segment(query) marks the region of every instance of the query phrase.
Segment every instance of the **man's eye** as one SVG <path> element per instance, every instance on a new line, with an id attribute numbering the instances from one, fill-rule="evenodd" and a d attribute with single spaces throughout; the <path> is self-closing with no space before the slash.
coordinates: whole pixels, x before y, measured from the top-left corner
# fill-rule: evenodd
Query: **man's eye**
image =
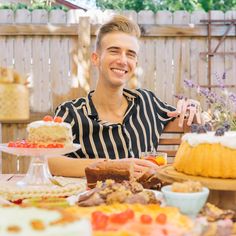
<path id="1" fill-rule="evenodd" d="M 129 53 L 126 55 L 130 58 L 136 58 L 136 54 L 130 53 Z"/>
<path id="2" fill-rule="evenodd" d="M 116 50 L 110 50 L 110 53 L 117 54 L 119 52 Z"/>

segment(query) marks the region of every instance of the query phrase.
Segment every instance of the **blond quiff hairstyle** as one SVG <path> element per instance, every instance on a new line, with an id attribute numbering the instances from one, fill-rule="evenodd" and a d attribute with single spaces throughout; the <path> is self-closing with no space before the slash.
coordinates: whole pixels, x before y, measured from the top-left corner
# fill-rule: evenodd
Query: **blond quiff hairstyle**
<path id="1" fill-rule="evenodd" d="M 139 27 L 136 23 L 124 16 L 120 15 L 114 15 L 111 20 L 110 20 L 102 25 L 99 29 L 96 39 L 96 50 L 100 48 L 102 39 L 106 34 L 116 32 L 121 32 L 126 33 L 130 35 L 134 36 L 138 38 L 141 36 L 141 32 Z"/>

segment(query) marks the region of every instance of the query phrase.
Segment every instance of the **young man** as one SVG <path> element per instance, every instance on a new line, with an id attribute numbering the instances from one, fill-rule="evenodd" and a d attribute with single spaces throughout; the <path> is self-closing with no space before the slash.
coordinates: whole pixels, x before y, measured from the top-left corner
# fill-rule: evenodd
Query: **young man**
<path id="1" fill-rule="evenodd" d="M 87 97 L 78 99 L 61 104 L 56 111 L 56 116 L 61 116 L 64 121 L 72 124 L 74 143 L 81 143 L 81 148 L 74 153 L 68 155 L 74 158 L 62 157 L 49 158 L 49 165 L 53 174 L 67 176 L 83 176 L 85 167 L 89 164 L 104 158 L 108 159 L 125 160 L 128 165 L 131 159 L 134 163 L 134 170 L 137 175 L 141 174 L 151 168 L 157 168 L 151 162 L 139 159 L 142 152 L 156 150 L 160 136 L 164 127 L 173 117 L 180 115 L 182 121 L 187 110 L 190 110 L 189 123 L 190 125 L 196 110 L 192 109 L 193 105 L 188 107 L 188 101 L 181 100 L 177 105 L 177 109 L 161 101 L 151 92 L 143 89 L 131 90 L 125 89 L 126 84 L 133 75 L 136 67 L 138 59 L 140 30 L 137 24 L 122 16 L 114 16 L 110 21 L 101 26 L 97 36 L 96 45 L 96 49 L 91 58 L 93 65 L 97 67 L 99 74 L 96 89 L 90 92 Z"/>

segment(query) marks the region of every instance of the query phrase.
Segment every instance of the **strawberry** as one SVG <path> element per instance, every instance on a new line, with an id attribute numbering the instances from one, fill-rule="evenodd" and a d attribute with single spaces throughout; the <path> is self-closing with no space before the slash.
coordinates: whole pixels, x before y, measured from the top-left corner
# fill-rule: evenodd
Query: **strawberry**
<path id="1" fill-rule="evenodd" d="M 156 218 L 156 223 L 164 225 L 164 223 L 165 225 L 167 221 L 167 217 L 166 214 L 162 213 L 160 213 Z"/>
<path id="2" fill-rule="evenodd" d="M 53 117 L 48 115 L 44 117 L 43 120 L 43 121 L 48 122 L 49 121 L 53 121 Z"/>
<path id="3" fill-rule="evenodd" d="M 152 222 L 152 217 L 149 215 L 143 214 L 142 216 L 141 214 L 140 221 L 144 224 L 151 224 Z"/>
<path id="4" fill-rule="evenodd" d="M 62 118 L 57 116 L 57 117 L 54 118 L 54 122 L 61 123 L 62 123 L 63 119 L 62 121 Z"/>
<path id="5" fill-rule="evenodd" d="M 16 146 L 15 142 L 11 141 L 8 143 L 8 147 L 15 147 Z"/>

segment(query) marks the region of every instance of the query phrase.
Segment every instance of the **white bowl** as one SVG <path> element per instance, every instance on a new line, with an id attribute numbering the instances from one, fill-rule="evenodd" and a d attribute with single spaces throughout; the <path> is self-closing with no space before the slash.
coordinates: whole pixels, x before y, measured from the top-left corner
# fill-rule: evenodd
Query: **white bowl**
<path id="1" fill-rule="evenodd" d="M 163 193 L 166 203 L 166 205 L 173 206 L 179 208 L 180 212 L 187 215 L 194 217 L 198 214 L 206 202 L 207 199 L 209 194 L 209 189 L 205 187 L 202 188 L 202 191 L 198 192 L 185 193 L 181 192 L 173 192 L 171 189 L 172 185 L 168 185 L 163 187 L 162 186 L 161 192 Z"/>

